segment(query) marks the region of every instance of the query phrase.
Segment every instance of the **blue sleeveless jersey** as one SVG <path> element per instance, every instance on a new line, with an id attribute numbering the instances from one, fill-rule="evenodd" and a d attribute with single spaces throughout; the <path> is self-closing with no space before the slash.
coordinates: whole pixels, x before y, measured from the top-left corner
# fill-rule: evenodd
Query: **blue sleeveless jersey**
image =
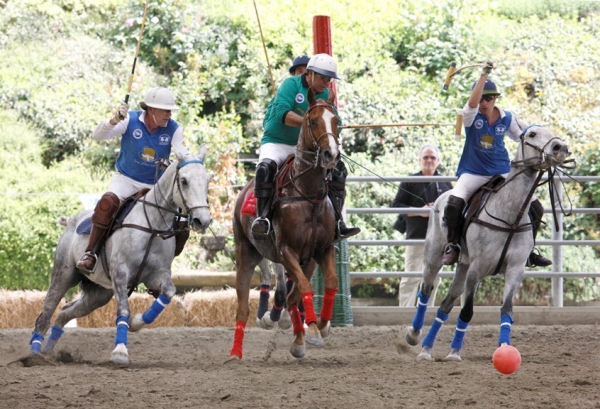
<path id="1" fill-rule="evenodd" d="M 510 172 L 510 161 L 508 153 L 504 143 L 504 137 L 510 126 L 512 118 L 512 113 L 505 111 L 505 116 L 500 118 L 493 124 L 489 124 L 486 117 L 478 112 L 471 126 L 465 127 L 466 139 L 456 175 L 459 176 L 464 173 L 486 176 L 491 176 Z"/>
<path id="2" fill-rule="evenodd" d="M 129 111 L 130 117 L 126 131 L 122 135 L 120 152 L 116 162 L 116 167 L 119 172 L 132 179 L 145 184 L 154 184 L 158 179 L 154 180 L 156 176 L 160 177 L 164 171 L 160 171 L 157 175 L 157 169 L 155 162 L 161 159 L 168 159 L 171 151 L 171 143 L 173 136 L 179 126 L 174 120 L 169 119 L 166 127 L 159 127 L 151 135 L 143 122 L 139 120 L 140 116 L 143 111 Z"/>

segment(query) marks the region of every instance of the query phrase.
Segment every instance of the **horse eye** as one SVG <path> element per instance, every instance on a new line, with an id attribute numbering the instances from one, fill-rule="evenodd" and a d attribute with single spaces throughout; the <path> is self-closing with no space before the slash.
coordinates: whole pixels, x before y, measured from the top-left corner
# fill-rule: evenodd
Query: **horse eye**
<path id="1" fill-rule="evenodd" d="M 528 136 L 528 137 L 532 138 L 536 137 L 537 133 L 536 135 L 536 132 L 530 132 Z"/>
<path id="2" fill-rule="evenodd" d="M 182 177 L 181 179 L 180 177 L 180 183 L 185 187 L 189 186 L 188 185 L 188 182 L 186 178 Z"/>

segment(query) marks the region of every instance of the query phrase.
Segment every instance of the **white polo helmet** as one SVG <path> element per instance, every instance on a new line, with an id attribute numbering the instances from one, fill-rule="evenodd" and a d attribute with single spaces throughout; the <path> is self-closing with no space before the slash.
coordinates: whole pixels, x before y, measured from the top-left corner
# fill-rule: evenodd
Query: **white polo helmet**
<path id="1" fill-rule="evenodd" d="M 313 55 L 313 57 L 309 61 L 307 66 L 307 70 L 310 70 L 331 78 L 340 79 L 337 75 L 337 64 L 333 57 L 324 53 Z"/>
<path id="2" fill-rule="evenodd" d="M 162 87 L 153 87 L 148 90 L 145 97 L 144 101 L 139 104 L 141 108 L 145 110 L 149 107 L 160 109 L 169 110 L 177 110 L 179 109 L 175 102 L 175 99 L 171 91 L 166 88 Z"/>

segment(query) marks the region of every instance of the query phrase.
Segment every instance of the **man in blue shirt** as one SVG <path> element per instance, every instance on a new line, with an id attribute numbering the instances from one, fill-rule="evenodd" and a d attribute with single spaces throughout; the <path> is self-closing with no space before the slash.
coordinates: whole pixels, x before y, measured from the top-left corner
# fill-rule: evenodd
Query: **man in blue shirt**
<path id="1" fill-rule="evenodd" d="M 96 140 L 106 140 L 121 134 L 121 148 L 116 163 L 116 171 L 108 188 L 95 207 L 92 217 L 92 228 L 86 251 L 77 264 L 77 268 L 88 274 L 94 271 L 98 255 L 107 233 L 122 201 L 145 188 L 151 188 L 156 182 L 155 178 L 161 176 L 163 172 L 157 169 L 156 162 L 162 159 L 168 159 L 172 150 L 187 153 L 189 149 L 184 145 L 183 128 L 171 118 L 172 111 L 178 109 L 171 91 L 162 87 L 155 87 L 147 91 L 144 101 L 139 104 L 143 111 L 128 111 L 129 105 L 121 103 L 113 118 L 102 120 L 91 137 Z M 182 250 L 190 230 L 184 229 L 176 238 L 176 256 Z"/>

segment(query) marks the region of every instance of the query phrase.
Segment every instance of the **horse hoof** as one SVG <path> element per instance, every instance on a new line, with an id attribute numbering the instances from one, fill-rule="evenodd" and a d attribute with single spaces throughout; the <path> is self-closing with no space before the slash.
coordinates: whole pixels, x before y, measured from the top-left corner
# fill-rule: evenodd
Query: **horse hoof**
<path id="1" fill-rule="evenodd" d="M 324 342 L 320 333 L 315 334 L 311 334 L 307 333 L 306 335 L 305 342 L 310 345 L 320 347 L 324 346 Z"/>
<path id="2" fill-rule="evenodd" d="M 296 358 L 303 358 L 305 355 L 306 351 L 306 347 L 303 343 L 303 345 L 297 345 L 297 344 L 293 342 L 290 349 L 290 353 Z"/>
<path id="3" fill-rule="evenodd" d="M 144 321 L 143 322 L 142 314 L 138 313 L 130 317 L 129 322 L 129 331 L 131 332 L 135 332 L 140 330 L 146 325 Z"/>
<path id="4" fill-rule="evenodd" d="M 430 348 L 424 346 L 421 352 L 417 357 L 416 360 L 419 361 L 433 361 L 433 359 L 431 355 Z"/>
<path id="5" fill-rule="evenodd" d="M 279 328 L 283 330 L 286 330 L 292 327 L 292 324 L 291 319 L 286 309 L 282 313 L 280 320 L 278 322 Z"/>
<path id="6" fill-rule="evenodd" d="M 270 318 L 270 313 L 268 310 L 259 321 L 258 317 L 257 320 L 257 324 L 262 328 L 268 330 L 270 330 L 274 328 L 275 324 Z"/>
<path id="7" fill-rule="evenodd" d="M 446 356 L 445 361 L 451 361 L 458 362 L 462 361 L 462 358 L 460 356 L 459 351 L 453 350 Z"/>
<path id="8" fill-rule="evenodd" d="M 128 351 L 126 345 L 122 343 L 119 343 L 112 352 L 110 360 L 111 363 L 122 366 L 129 366 Z"/>
<path id="9" fill-rule="evenodd" d="M 409 345 L 416 346 L 419 342 L 422 332 L 422 330 L 415 331 L 413 327 L 411 325 L 407 330 L 406 336 L 406 340 Z"/>
<path id="10" fill-rule="evenodd" d="M 331 331 L 331 325 L 329 320 L 326 325 L 323 329 L 320 330 L 321 337 L 324 338 L 328 337 L 330 335 Z"/>

